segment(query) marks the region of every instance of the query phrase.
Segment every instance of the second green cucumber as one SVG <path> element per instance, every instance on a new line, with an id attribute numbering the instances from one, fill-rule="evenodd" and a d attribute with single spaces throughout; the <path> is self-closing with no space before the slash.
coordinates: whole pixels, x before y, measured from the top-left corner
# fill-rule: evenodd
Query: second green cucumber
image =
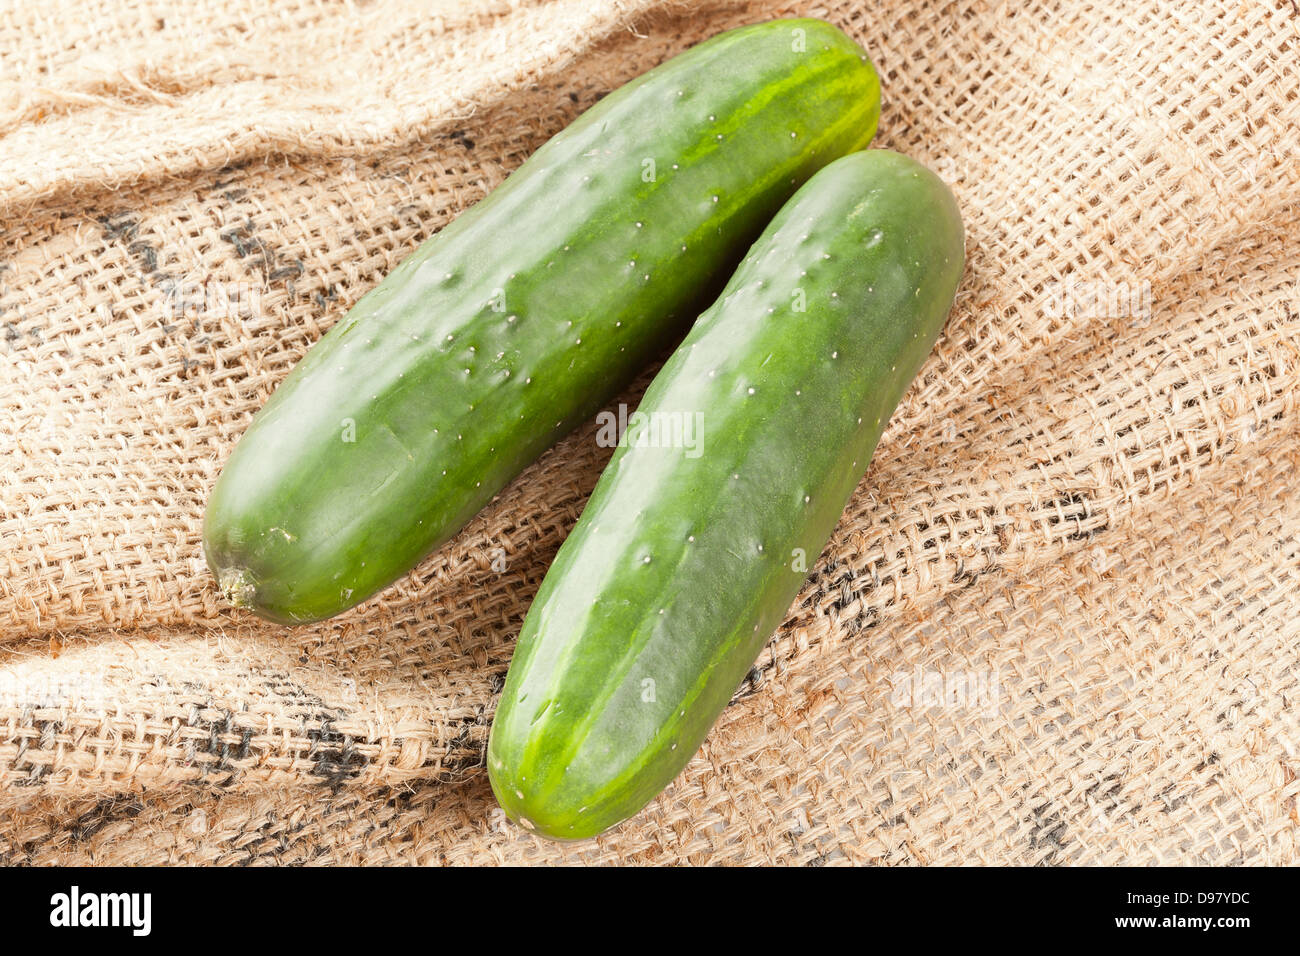
<path id="1" fill-rule="evenodd" d="M 651 385 L 579 521 L 561 548 L 526 618 L 491 732 L 487 765 L 496 796 L 508 815 L 534 831 L 558 838 L 589 837 L 631 815 L 657 794 L 689 761 L 791 604 L 866 469 L 882 429 L 943 328 L 962 272 L 964 241 L 959 209 L 947 187 L 930 170 L 896 153 L 873 150 L 842 158 L 815 175 L 774 219 L 717 301 L 699 320 Z"/>

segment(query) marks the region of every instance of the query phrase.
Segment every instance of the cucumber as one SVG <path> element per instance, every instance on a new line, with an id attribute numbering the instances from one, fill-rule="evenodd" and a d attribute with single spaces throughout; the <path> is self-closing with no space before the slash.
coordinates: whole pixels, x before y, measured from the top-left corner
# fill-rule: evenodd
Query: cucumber
<path id="1" fill-rule="evenodd" d="M 874 150 L 843 157 L 816 174 L 775 217 L 723 291 L 653 381 L 574 529 L 564 542 L 527 615 L 491 731 L 487 766 L 495 795 L 509 817 L 539 834 L 564 839 L 590 837 L 634 814 L 665 787 L 689 761 L 785 614 L 867 467 L 882 429 L 930 351 L 948 315 L 964 266 L 964 233 L 957 204 L 942 180 L 916 162 L 893 152 Z"/>
<path id="2" fill-rule="evenodd" d="M 864 52 L 840 30 L 820 20 L 772 21 L 719 34 L 615 91 L 543 146 L 494 192 L 412 253 L 305 356 L 249 426 L 212 491 L 205 518 L 204 549 L 225 598 L 276 622 L 305 623 L 334 615 L 390 584 L 453 535 L 519 472 L 573 427 L 589 418 L 655 356 L 678 340 L 716 276 L 725 276 L 785 200 L 818 168 L 869 143 L 879 115 L 879 79 Z"/>

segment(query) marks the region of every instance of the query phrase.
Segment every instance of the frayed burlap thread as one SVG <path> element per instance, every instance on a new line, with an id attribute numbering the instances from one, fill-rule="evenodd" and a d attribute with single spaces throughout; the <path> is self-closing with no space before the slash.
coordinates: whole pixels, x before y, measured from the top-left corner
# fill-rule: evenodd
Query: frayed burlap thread
<path id="1" fill-rule="evenodd" d="M 1289 3 L 1169 5 L 1034 2 L 1006 11 L 981 2 L 627 3 L 321 4 L 189 4 L 184 19 L 58 3 L 39 25 L 24 8 L 0 23 L 0 61 L 24 83 L 0 94 L 0 443 L 0 863 L 83 863 L 1293 863 L 1297 861 L 1300 501 L 1293 489 L 1300 460 L 1300 109 L 1295 62 L 1300 23 Z M 450 544 L 378 598 L 325 625 L 286 631 L 222 606 L 198 550 L 203 503 L 223 460 L 254 412 L 310 344 L 418 243 L 493 188 L 536 147 L 607 91 L 701 38 L 738 24 L 802 12 L 827 17 L 862 41 L 883 73 L 885 102 L 878 143 L 917 156 L 954 185 L 968 226 L 968 274 L 943 339 L 891 422 L 870 470 L 790 613 L 697 758 L 645 814 L 592 843 L 554 846 L 508 826 L 493 803 L 481 762 L 496 696 L 529 600 L 608 458 L 589 423 L 542 457 Z M 650 371 L 621 400 L 635 402 Z"/>

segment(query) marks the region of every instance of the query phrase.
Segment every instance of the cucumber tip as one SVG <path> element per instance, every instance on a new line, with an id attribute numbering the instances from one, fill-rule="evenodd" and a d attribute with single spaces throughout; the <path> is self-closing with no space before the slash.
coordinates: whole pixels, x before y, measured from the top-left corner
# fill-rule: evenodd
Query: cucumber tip
<path id="1" fill-rule="evenodd" d="M 238 608 L 244 608 L 252 606 L 255 595 L 255 587 L 247 570 L 242 568 L 227 568 L 221 570 L 218 576 L 218 585 L 222 595 L 228 603 Z"/>

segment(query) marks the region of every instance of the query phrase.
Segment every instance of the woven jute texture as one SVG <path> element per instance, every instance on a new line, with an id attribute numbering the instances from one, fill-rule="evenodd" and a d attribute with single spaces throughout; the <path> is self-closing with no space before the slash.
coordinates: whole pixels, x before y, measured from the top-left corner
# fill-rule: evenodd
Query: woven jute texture
<path id="1" fill-rule="evenodd" d="M 556 0 L 439 3 L 209 0 L 167 5 L 51 0 L 0 11 L 0 293 L 0 863 L 30 863 L 1296 863 L 1300 788 L 1300 427 L 1300 11 L 1291 1 L 863 0 L 826 4 Z M 494 805 L 482 765 L 487 730 L 522 615 L 608 457 L 591 422 L 546 454 L 448 545 L 379 597 L 325 625 L 285 630 L 223 606 L 200 556 L 202 506 L 222 463 L 254 413 L 310 345 L 409 251 L 491 190 L 532 151 L 608 91 L 706 36 L 745 23 L 803 13 L 826 17 L 862 42 L 881 70 L 885 103 L 877 142 L 927 162 L 955 188 L 968 228 L 968 274 L 937 350 L 894 417 L 868 473 L 790 614 L 689 769 L 639 817 L 594 842 L 551 845 L 509 825 Z M 621 399 L 634 403 L 653 370 Z"/>

